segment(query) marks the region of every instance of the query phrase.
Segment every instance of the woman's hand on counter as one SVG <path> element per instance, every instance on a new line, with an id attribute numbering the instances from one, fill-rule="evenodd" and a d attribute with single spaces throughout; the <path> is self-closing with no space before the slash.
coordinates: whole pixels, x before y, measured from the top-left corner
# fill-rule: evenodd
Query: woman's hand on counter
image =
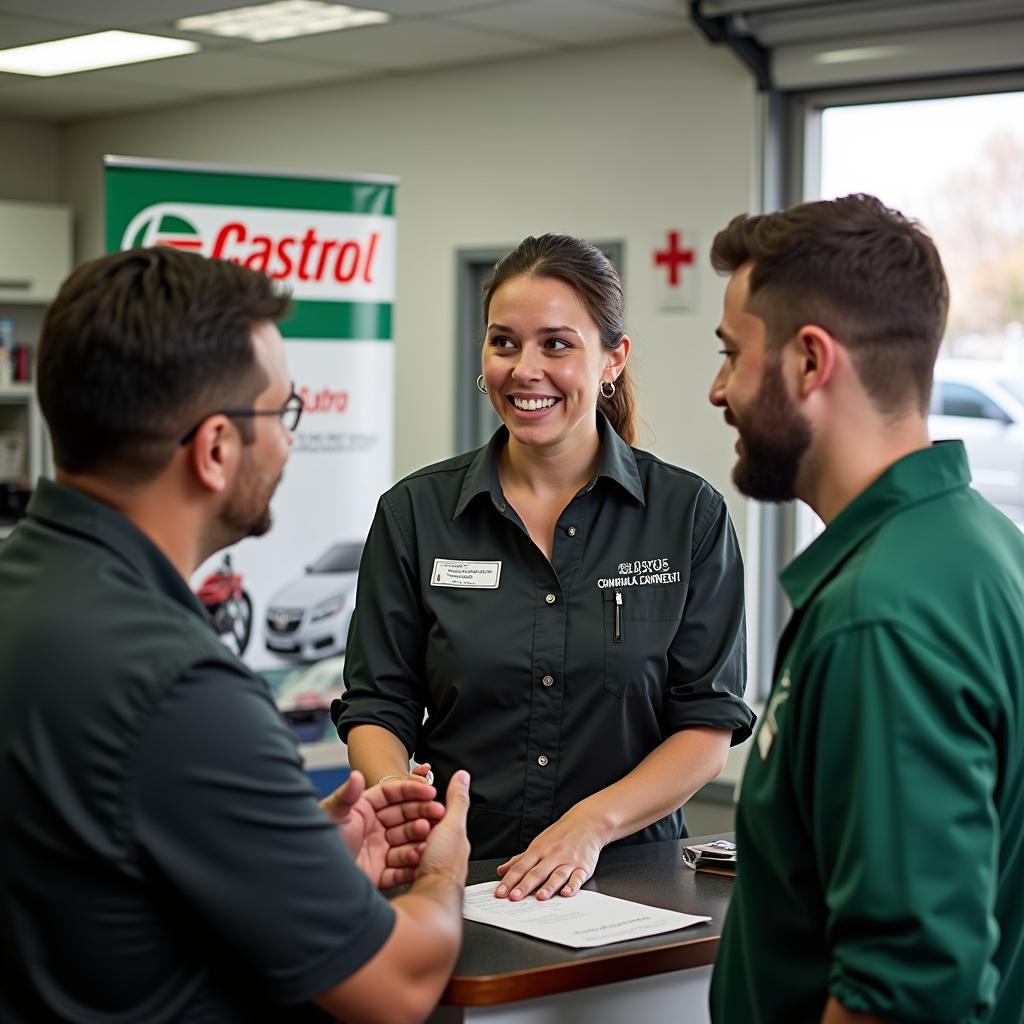
<path id="1" fill-rule="evenodd" d="M 539 900 L 548 899 L 556 895 L 573 896 L 593 874 L 601 851 L 608 841 L 603 824 L 581 804 L 573 808 L 536 837 L 526 850 L 496 868 L 503 881 L 495 890 L 496 897 L 517 901 L 535 891 Z"/>

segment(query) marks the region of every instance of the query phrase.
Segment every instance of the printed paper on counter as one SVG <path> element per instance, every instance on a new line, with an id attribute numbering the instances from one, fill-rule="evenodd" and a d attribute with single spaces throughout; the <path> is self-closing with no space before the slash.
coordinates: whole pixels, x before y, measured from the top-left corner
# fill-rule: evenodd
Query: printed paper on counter
<path id="1" fill-rule="evenodd" d="M 464 918 L 574 948 L 587 948 L 660 934 L 711 921 L 709 917 L 696 916 L 636 903 L 584 889 L 571 898 L 556 897 L 540 902 L 532 895 L 521 901 L 494 898 L 495 880 L 466 887 L 463 910 Z"/>

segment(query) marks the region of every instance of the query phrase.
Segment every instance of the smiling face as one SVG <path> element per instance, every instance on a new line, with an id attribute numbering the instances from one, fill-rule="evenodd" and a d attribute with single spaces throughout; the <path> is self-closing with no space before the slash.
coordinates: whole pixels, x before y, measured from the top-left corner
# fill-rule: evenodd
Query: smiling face
<path id="1" fill-rule="evenodd" d="M 483 373 L 492 405 L 517 443 L 533 446 L 549 446 L 596 436 L 596 408 L 601 381 L 616 379 L 628 355 L 628 338 L 615 351 L 603 347 L 598 328 L 574 289 L 560 280 L 522 275 L 507 280 L 494 292 L 487 313 L 488 324 L 483 353 Z"/>
<path id="2" fill-rule="evenodd" d="M 812 441 L 810 426 L 788 393 L 784 379 L 782 350 L 769 347 L 765 321 L 748 310 L 749 280 L 752 264 L 747 263 L 734 273 L 726 288 L 723 317 L 717 333 L 722 343 L 723 363 L 712 385 L 709 397 L 712 404 L 723 409 L 726 422 L 736 428 L 739 436 L 736 443 L 738 459 L 733 471 L 733 481 L 742 494 L 761 501 L 784 502 L 797 497 L 797 481 L 802 459 Z"/>

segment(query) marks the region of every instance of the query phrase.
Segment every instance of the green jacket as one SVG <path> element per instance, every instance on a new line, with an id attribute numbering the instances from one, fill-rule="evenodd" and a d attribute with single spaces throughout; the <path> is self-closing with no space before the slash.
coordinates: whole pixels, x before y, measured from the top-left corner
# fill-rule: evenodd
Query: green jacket
<path id="1" fill-rule="evenodd" d="M 780 643 L 773 692 L 751 752 L 738 812 L 739 877 L 724 932 L 712 989 L 713 1019 L 730 1024 L 818 1022 L 830 994 L 850 1009 L 895 1021 L 1020 1023 L 1024 1009 L 1024 538 L 1015 526 L 971 489 L 964 447 L 953 441 L 905 456 L 853 501 L 780 578 L 796 612 Z"/>

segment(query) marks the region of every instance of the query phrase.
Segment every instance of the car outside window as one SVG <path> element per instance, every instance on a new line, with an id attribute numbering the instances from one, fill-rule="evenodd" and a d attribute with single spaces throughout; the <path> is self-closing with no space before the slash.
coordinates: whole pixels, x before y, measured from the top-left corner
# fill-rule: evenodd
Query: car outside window
<path id="1" fill-rule="evenodd" d="M 1001 386 L 1015 398 L 1019 402 L 1024 404 L 1024 381 L 1012 379 L 1004 379 L 999 382 Z"/>
<path id="2" fill-rule="evenodd" d="M 977 389 L 965 384 L 944 382 L 940 385 L 941 391 L 941 414 L 947 416 L 995 420 L 1008 423 L 1009 417 L 1001 407 Z"/>

